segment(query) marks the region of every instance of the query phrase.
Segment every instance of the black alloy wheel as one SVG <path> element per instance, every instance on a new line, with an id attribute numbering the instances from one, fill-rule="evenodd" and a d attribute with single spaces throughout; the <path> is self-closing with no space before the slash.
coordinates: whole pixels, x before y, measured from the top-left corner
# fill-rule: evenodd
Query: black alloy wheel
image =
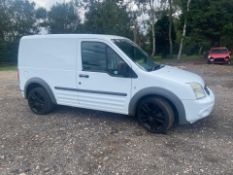
<path id="1" fill-rule="evenodd" d="M 48 94 L 44 89 L 40 87 L 36 87 L 29 91 L 28 96 L 28 103 L 31 110 L 36 114 L 43 115 L 48 113 L 52 111 L 54 107 L 54 105 L 50 98 Z"/>
<path id="2" fill-rule="evenodd" d="M 165 133 L 173 126 L 174 120 L 174 112 L 171 106 L 165 99 L 156 97 L 150 97 L 141 101 L 138 106 L 137 111 L 137 117 L 140 125 L 141 125 L 147 130 L 150 132 L 155 133 Z"/>

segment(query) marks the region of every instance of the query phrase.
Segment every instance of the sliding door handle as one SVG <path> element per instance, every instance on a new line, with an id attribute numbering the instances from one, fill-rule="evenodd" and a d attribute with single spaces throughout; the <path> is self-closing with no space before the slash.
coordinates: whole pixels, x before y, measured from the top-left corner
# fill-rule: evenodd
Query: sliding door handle
<path id="1" fill-rule="evenodd" d="M 83 74 L 79 74 L 79 77 L 82 78 L 89 78 L 89 75 Z"/>

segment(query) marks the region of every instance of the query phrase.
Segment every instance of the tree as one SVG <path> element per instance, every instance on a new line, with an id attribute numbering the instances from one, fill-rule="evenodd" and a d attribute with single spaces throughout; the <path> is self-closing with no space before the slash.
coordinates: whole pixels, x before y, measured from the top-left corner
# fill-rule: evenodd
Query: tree
<path id="1" fill-rule="evenodd" d="M 150 55 L 155 56 L 156 50 L 156 42 L 155 27 L 154 29 L 156 18 L 156 14 L 155 16 L 156 12 L 155 1 L 151 1 L 153 0 L 149 1 L 151 2 L 150 5 L 150 15 L 149 15 L 150 17 L 150 21 L 152 33 L 152 54 Z"/>
<path id="2" fill-rule="evenodd" d="M 140 38 L 139 34 L 140 36 L 139 29 L 140 31 L 139 27 L 140 25 L 138 21 L 138 17 L 142 15 L 143 11 L 143 3 L 139 0 L 129 0 L 126 2 L 126 6 L 128 14 L 130 20 L 130 24 L 131 28 L 133 31 L 133 40 L 135 43 L 139 43 Z"/>
<path id="3" fill-rule="evenodd" d="M 39 31 L 38 26 L 36 22 L 37 20 L 36 15 L 35 4 L 31 3 L 27 0 L 0 0 L 0 60 L 10 62 L 16 62 L 16 58 L 18 46 L 19 39 L 23 36 L 37 33 Z"/>
<path id="4" fill-rule="evenodd" d="M 163 56 L 161 57 L 166 57 L 169 52 L 170 48 L 169 37 L 170 39 L 169 34 L 170 31 L 169 27 L 170 23 L 169 18 L 165 12 L 160 19 L 156 22 L 155 27 L 156 42 L 157 54 L 161 54 Z M 173 43 L 176 39 L 176 34 L 173 23 L 172 25 L 171 34 L 171 39 Z"/>
<path id="5" fill-rule="evenodd" d="M 36 23 L 37 20 L 36 15 L 35 4 L 33 3 L 31 3 L 27 0 L 19 0 L 15 1 L 9 1 L 10 3 L 9 9 L 9 13 L 11 24 L 11 36 L 14 37 L 21 37 L 21 36 L 33 34 L 38 33 L 38 27 Z"/>
<path id="6" fill-rule="evenodd" d="M 169 43 L 170 47 L 169 50 L 170 58 L 174 57 L 173 56 L 173 48 L 172 33 L 172 29 L 173 19 L 172 14 L 173 16 L 172 0 L 168 0 L 169 8 Z"/>
<path id="7" fill-rule="evenodd" d="M 149 19 L 148 20 L 149 27 L 148 31 L 149 31 L 148 33 L 150 36 L 152 47 L 151 52 L 151 56 L 155 56 L 156 52 L 156 41 L 155 28 L 155 24 L 158 17 L 158 14 L 160 14 L 160 11 L 158 5 L 159 0 L 135 0 L 138 1 L 144 7 L 143 9 L 144 15 L 148 15 Z"/>
<path id="8" fill-rule="evenodd" d="M 84 25 L 85 31 L 85 33 L 107 34 L 111 34 L 125 36 L 131 38 L 132 38 L 132 36 L 130 28 L 130 20 L 125 6 L 121 4 L 121 1 L 115 0 L 103 0 L 102 2 L 93 0 L 88 3 L 88 11 L 86 14 L 86 20 Z"/>
<path id="9" fill-rule="evenodd" d="M 182 53 L 183 49 L 183 45 L 185 37 L 186 37 L 186 33 L 188 21 L 188 14 L 190 10 L 190 8 L 191 0 L 187 0 L 187 2 L 186 9 L 183 9 L 184 16 L 185 16 L 183 28 L 182 36 L 180 42 L 179 50 L 178 52 L 177 59 L 180 60 Z"/>
<path id="10" fill-rule="evenodd" d="M 152 39 L 152 51 L 151 55 L 154 56 L 155 56 L 156 52 L 156 42 L 155 27 L 156 17 L 156 13 L 158 9 L 156 5 L 156 0 L 148 0 L 149 4 L 149 10 L 148 12 L 151 29 Z"/>
<path id="11" fill-rule="evenodd" d="M 168 15 L 169 19 L 168 33 L 169 41 L 168 40 L 169 44 L 169 50 L 170 58 L 174 57 L 173 56 L 173 44 L 174 42 L 172 36 L 172 32 L 173 32 L 172 30 L 174 29 L 173 16 L 175 13 L 177 9 L 177 0 L 160 0 L 161 6 L 163 7 L 163 11 Z"/>
<path id="12" fill-rule="evenodd" d="M 187 18 L 188 20 L 187 33 L 190 42 L 186 42 L 186 47 L 192 47 L 192 52 L 201 53 L 203 49 L 208 51 L 209 47 L 218 46 L 225 46 L 232 47 L 231 42 L 232 38 L 231 40 L 226 39 L 232 37 L 233 30 L 229 26 L 233 25 L 232 18 L 233 20 L 233 0 L 196 0 L 192 2 L 191 7 L 188 14 Z"/>
<path id="13" fill-rule="evenodd" d="M 70 1 L 72 2 L 66 3 L 56 3 L 56 5 L 52 6 L 51 10 L 48 13 L 48 21 L 47 23 L 49 32 L 52 33 L 56 34 L 61 33 L 75 33 L 79 31 L 80 29 L 81 24 L 80 23 L 80 18 L 74 2 Z"/>

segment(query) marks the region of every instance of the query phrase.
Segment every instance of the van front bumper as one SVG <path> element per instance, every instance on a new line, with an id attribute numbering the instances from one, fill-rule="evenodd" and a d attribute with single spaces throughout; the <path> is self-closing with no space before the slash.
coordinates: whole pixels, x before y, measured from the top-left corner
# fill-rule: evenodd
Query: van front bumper
<path id="1" fill-rule="evenodd" d="M 197 100 L 182 100 L 185 109 L 186 121 L 191 124 L 196 122 L 197 121 L 202 119 L 208 117 L 213 110 L 215 102 L 215 97 L 212 91 L 213 90 L 208 89 L 209 91 L 209 96 L 208 94 L 205 98 Z"/>

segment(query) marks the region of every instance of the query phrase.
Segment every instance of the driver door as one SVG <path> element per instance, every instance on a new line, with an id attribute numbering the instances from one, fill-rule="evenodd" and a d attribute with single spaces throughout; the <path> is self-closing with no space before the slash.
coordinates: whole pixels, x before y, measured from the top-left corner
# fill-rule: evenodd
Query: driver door
<path id="1" fill-rule="evenodd" d="M 121 70 L 122 66 L 124 70 L 131 69 L 125 62 L 107 43 L 94 40 L 81 40 L 79 44 L 80 52 L 79 67 L 77 73 L 78 100 L 78 102 L 80 107 L 104 111 L 113 112 L 124 114 L 128 114 L 128 106 L 131 96 L 131 90 L 132 78 L 125 73 L 126 72 Z"/>

